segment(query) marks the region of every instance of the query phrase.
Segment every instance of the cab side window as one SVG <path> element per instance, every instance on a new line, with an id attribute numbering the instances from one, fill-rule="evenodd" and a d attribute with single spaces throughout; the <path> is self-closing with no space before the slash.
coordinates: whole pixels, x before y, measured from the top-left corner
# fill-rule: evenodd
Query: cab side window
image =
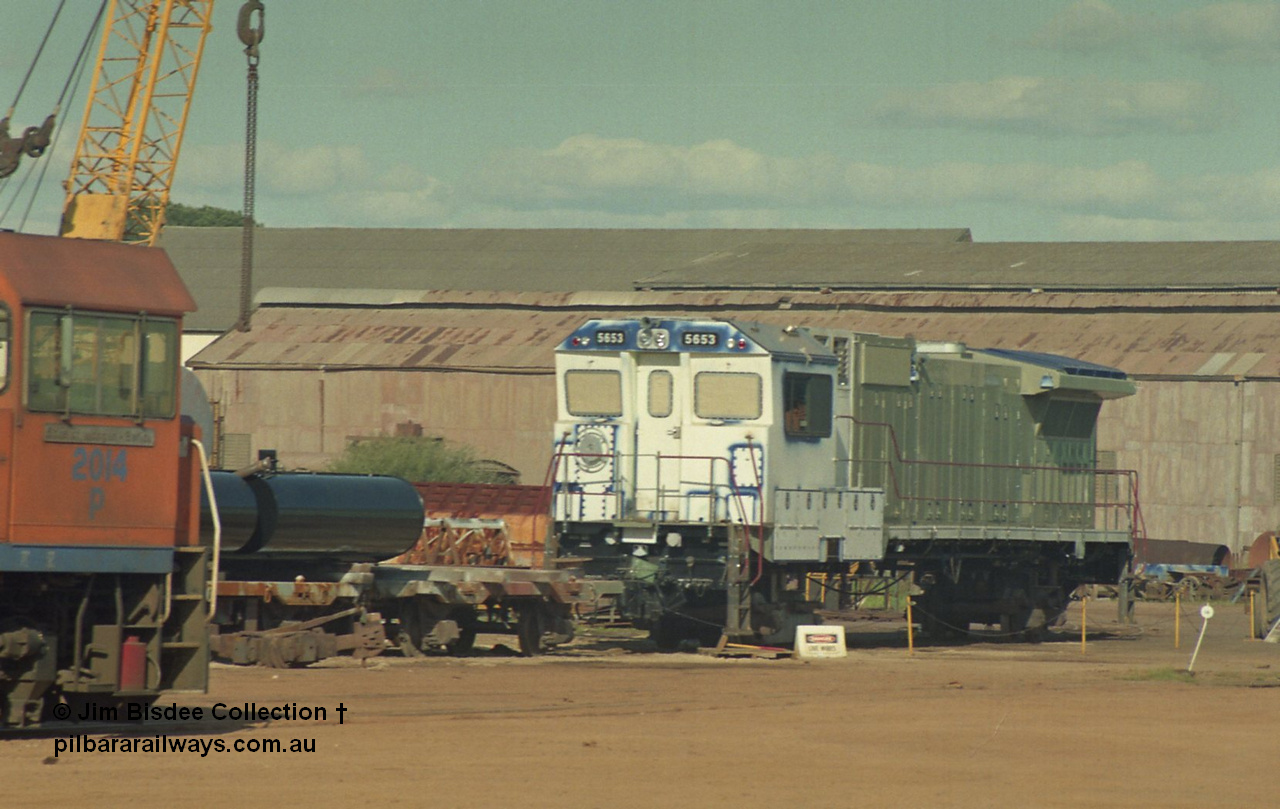
<path id="1" fill-rule="evenodd" d="M 34 411 L 147 418 L 174 418 L 177 400 L 178 334 L 176 321 L 87 312 L 33 311 L 29 317 L 27 359 L 27 407 Z"/>
<path id="2" fill-rule="evenodd" d="M 783 376 L 783 397 L 784 431 L 788 436 L 815 438 L 829 437 L 832 431 L 833 391 L 832 377 L 825 375 L 787 372 Z"/>

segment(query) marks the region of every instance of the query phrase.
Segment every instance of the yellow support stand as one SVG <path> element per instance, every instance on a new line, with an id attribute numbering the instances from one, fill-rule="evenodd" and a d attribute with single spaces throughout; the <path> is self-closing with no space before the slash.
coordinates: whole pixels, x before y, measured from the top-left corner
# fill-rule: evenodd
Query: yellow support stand
<path id="1" fill-rule="evenodd" d="M 1086 654 L 1087 636 L 1087 610 L 1088 596 L 1082 597 L 1081 622 L 1081 654 Z"/>
<path id="2" fill-rule="evenodd" d="M 909 656 L 913 656 L 914 652 L 912 605 L 910 594 L 906 601 L 906 612 Z"/>
<path id="3" fill-rule="evenodd" d="M 1175 592 L 1175 649 L 1180 648 L 1180 593 Z"/>

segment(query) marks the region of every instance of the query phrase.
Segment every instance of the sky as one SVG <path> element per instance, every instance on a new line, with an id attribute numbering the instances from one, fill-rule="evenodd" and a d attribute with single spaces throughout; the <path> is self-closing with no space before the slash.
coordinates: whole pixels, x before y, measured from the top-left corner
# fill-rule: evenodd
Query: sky
<path id="1" fill-rule="evenodd" d="M 1210 2 L 1187 0 L 524 0 L 264 0 L 266 29 L 260 65 L 256 217 L 268 227 L 971 228 L 976 241 L 1272 240 L 1280 235 L 1280 2 Z M 172 193 L 173 202 L 242 209 L 246 60 L 235 29 L 240 0 L 217 0 Z M 33 178 L 11 204 L 25 166 L 0 189 L 0 227 L 55 233 L 88 81 L 66 110 L 58 142 L 44 157 L 46 177 L 26 214 Z M 55 103 L 98 0 L 68 0 L 61 20 L 13 114 L 13 130 L 39 123 Z M 0 104 L 13 100 L 53 13 L 53 0 L 12 0 L 0 31 Z"/>

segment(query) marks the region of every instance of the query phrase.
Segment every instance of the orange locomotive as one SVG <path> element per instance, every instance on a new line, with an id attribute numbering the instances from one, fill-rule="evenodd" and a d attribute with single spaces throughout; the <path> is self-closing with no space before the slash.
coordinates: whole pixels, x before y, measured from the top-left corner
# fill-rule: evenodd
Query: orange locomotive
<path id="1" fill-rule="evenodd" d="M 0 728 L 30 726 L 50 717 L 78 716 L 85 706 L 152 701 L 163 689 L 204 690 L 208 671 L 207 609 L 208 551 L 198 544 L 199 462 L 191 422 L 182 420 L 179 401 L 181 317 L 196 306 L 166 255 L 160 250 L 97 242 L 0 232 Z"/>

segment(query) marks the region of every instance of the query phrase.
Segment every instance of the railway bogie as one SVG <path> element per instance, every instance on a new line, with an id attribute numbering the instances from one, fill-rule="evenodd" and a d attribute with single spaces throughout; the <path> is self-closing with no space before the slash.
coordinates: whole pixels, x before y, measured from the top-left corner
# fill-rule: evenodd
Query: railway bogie
<path id="1" fill-rule="evenodd" d="M 565 571 L 502 567 L 426 566 L 379 563 L 351 565 L 347 573 L 330 581 L 251 581 L 244 567 L 219 582 L 213 653 L 233 663 L 284 667 L 305 665 L 340 654 L 359 658 L 372 657 L 393 649 L 410 658 L 429 653 L 467 654 L 479 633 L 514 635 L 522 654 L 532 655 L 573 638 L 573 606 L 596 603 L 610 588 L 577 581 Z"/>

